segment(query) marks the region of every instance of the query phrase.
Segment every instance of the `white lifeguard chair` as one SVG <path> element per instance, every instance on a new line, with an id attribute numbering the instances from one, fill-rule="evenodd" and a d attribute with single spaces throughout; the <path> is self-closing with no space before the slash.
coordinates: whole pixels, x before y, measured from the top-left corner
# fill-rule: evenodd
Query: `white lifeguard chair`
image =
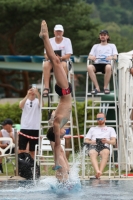
<path id="1" fill-rule="evenodd" d="M 115 60 L 112 60 L 111 63 L 112 69 L 113 87 L 113 91 L 109 94 L 105 95 L 104 93 L 97 93 L 97 95 L 91 94 L 90 90 L 94 89 L 94 86 L 91 80 L 91 84 L 89 84 L 89 80 L 90 78 L 87 71 L 86 76 L 86 88 L 85 105 L 85 109 L 84 128 L 84 138 L 90 127 L 95 126 L 97 121 L 96 121 L 95 117 L 98 112 L 104 112 L 107 116 L 107 114 L 109 111 L 109 110 L 113 109 L 115 114 L 115 119 L 106 120 L 106 123 L 110 126 L 114 127 L 116 131 L 117 139 L 117 147 L 113 148 L 112 156 L 114 152 L 117 151 L 117 162 L 113 162 L 113 165 L 118 165 L 119 169 L 118 168 L 119 174 L 120 177 L 120 165 L 117 163 L 120 163 L 119 156 L 119 147 L 118 143 L 119 139 L 118 137 L 119 133 L 118 116 L 118 105 L 119 107 L 118 98 L 118 83 L 117 64 Z M 88 176 L 89 174 L 89 170 L 87 173 L 85 169 L 87 166 L 87 161 L 82 164 L 82 178 L 85 178 L 86 174 Z M 114 97 L 112 98 L 106 98 L 104 97 L 108 95 L 109 97 L 110 95 Z M 88 60 L 87 61 L 87 67 L 91 61 L 92 64 L 92 61 Z M 98 76 L 102 74 L 101 73 L 97 73 Z M 89 103 L 89 98 L 92 101 L 90 102 Z M 109 176 L 111 176 L 110 173 L 109 171 Z M 90 85 L 91 87 L 91 88 L 89 87 Z M 87 159 L 89 159 L 88 156 Z M 83 151 L 84 153 L 84 148 Z"/>

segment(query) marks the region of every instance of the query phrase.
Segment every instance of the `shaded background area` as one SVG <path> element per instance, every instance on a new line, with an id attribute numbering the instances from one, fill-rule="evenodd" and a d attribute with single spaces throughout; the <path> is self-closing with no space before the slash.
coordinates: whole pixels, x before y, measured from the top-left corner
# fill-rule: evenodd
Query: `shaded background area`
<path id="1" fill-rule="evenodd" d="M 98 43 L 98 34 L 101 29 L 106 29 L 109 31 L 111 42 L 116 44 L 119 53 L 129 51 L 133 49 L 132 34 L 133 36 L 133 22 L 132 13 L 133 7 L 132 0 L 126 0 L 128 1 L 120 0 L 117 1 L 113 0 L 67 0 L 33 0 L 31 3 L 31 0 L 4 0 L 0 0 L 0 49 L 0 55 L 39 55 L 43 56 L 44 48 L 41 40 L 39 39 L 38 34 L 40 30 L 40 24 L 42 19 L 47 20 L 50 37 L 53 37 L 53 29 L 56 24 L 63 24 L 65 31 L 63 36 L 71 38 L 74 54 L 75 56 L 88 55 L 93 44 Z M 34 82 L 38 83 L 40 81 L 41 73 L 21 70 L 19 71 L 12 70 L 8 71 L 1 68 L 0 79 L 0 89 L 1 97 L 16 97 L 14 96 L 22 97 L 25 95 L 30 83 Z M 75 83 L 77 84 L 76 95 L 84 95 L 85 87 L 84 89 L 85 81 L 85 74 L 80 73 L 75 76 Z M 5 87 L 5 85 L 8 79 L 8 86 Z"/>

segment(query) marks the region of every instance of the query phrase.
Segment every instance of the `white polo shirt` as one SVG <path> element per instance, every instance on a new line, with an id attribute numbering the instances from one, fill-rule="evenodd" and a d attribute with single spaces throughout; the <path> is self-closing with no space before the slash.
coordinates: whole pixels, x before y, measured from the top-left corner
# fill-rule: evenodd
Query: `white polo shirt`
<path id="1" fill-rule="evenodd" d="M 106 57 L 116 55 L 118 55 L 118 52 L 115 44 L 109 43 L 106 44 L 108 45 L 95 44 L 92 48 L 89 54 L 90 55 L 95 56 L 95 57 L 100 59 L 95 59 L 97 60 L 93 63 L 96 64 L 104 63 L 107 64 L 112 62 L 110 60 L 106 60 Z"/>
<path id="2" fill-rule="evenodd" d="M 21 123 L 21 129 L 35 130 L 39 130 L 40 126 L 40 110 L 39 101 L 36 97 L 35 99 L 31 101 L 32 100 L 27 99 L 24 106 L 22 110 Z"/>
<path id="3" fill-rule="evenodd" d="M 63 37 L 63 41 L 62 39 L 61 43 L 58 44 L 57 42 L 56 44 L 55 37 L 52 38 L 50 38 L 50 42 L 53 49 L 54 50 L 62 50 L 62 56 L 68 54 L 73 54 L 73 51 L 71 41 L 69 38 Z M 44 52 L 45 53 L 46 53 L 45 49 Z"/>
<path id="4" fill-rule="evenodd" d="M 87 133 L 86 138 L 85 136 L 85 140 L 87 138 L 92 140 L 96 140 L 96 138 L 106 138 L 108 140 L 113 137 L 116 138 L 116 133 L 114 128 L 106 126 L 102 127 L 97 126 L 95 127 L 91 127 Z M 110 145 L 106 144 L 104 145 L 108 146 Z"/>

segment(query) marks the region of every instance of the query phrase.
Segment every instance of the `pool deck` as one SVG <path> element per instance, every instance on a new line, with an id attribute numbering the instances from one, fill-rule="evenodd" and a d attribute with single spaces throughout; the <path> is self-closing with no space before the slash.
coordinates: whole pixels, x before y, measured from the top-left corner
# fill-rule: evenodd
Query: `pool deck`
<path id="1" fill-rule="evenodd" d="M 129 176 L 127 177 L 123 175 L 121 177 L 117 176 L 116 177 L 112 176 L 109 178 L 109 176 L 102 176 L 101 175 L 100 180 L 133 180 L 133 176 Z M 17 181 L 24 180 L 26 179 L 19 176 L 0 176 L 0 181 L 8 181 L 12 180 Z M 86 180 L 97 179 L 93 176 L 89 176 L 91 177 L 85 176 L 84 178 L 80 177 L 79 177 L 81 181 Z M 47 176 L 41 176 L 41 179 L 45 178 Z"/>
<path id="2" fill-rule="evenodd" d="M 121 177 L 117 176 L 113 177 L 115 176 L 111 176 L 109 179 L 109 176 L 102 176 L 101 175 L 100 180 L 133 180 L 133 177 L 127 176 L 129 177 L 127 177 L 123 175 Z M 84 178 L 80 177 L 80 180 L 86 180 L 97 179 L 93 176 L 87 177 L 87 176 Z"/>
<path id="3" fill-rule="evenodd" d="M 19 180 L 24 180 L 26 179 L 19 176 L 2 176 L 1 174 L 0 179 L 0 181 L 13 180 L 17 181 L 16 180 L 18 181 Z"/>

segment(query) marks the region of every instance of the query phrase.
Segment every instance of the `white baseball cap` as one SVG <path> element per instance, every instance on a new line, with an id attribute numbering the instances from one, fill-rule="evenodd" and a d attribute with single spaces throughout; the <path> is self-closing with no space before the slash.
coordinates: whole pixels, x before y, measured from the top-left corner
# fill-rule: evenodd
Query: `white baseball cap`
<path id="1" fill-rule="evenodd" d="M 61 31 L 64 31 L 64 29 L 62 25 L 58 24 L 59 25 L 55 25 L 54 30 L 55 31 L 59 31 L 57 30 Z"/>

